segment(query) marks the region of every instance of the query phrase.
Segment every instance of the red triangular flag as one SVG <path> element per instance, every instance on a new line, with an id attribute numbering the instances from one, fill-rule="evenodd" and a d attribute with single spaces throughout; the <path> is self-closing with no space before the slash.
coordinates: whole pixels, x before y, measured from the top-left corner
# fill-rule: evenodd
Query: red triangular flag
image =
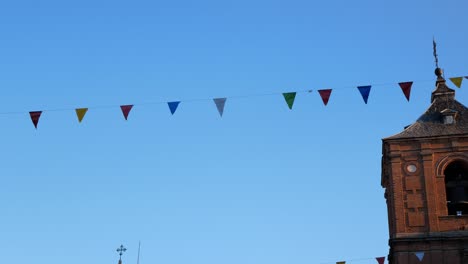
<path id="1" fill-rule="evenodd" d="M 127 120 L 129 113 L 131 110 L 133 106 L 134 105 L 121 105 L 120 107 L 124 116 L 125 120 Z"/>
<path id="2" fill-rule="evenodd" d="M 400 82 L 399 85 L 401 87 L 402 91 L 403 92 L 405 96 L 408 101 L 410 100 L 410 95 L 411 89 L 413 82 Z"/>
<path id="3" fill-rule="evenodd" d="M 323 90 L 318 90 L 319 93 L 325 106 L 327 105 L 332 91 L 332 89 L 321 89 Z"/>
<path id="4" fill-rule="evenodd" d="M 31 111 L 30 113 L 29 111 L 30 117 L 31 119 L 36 129 L 37 129 L 37 127 L 40 117 L 42 113 L 42 111 Z"/>
<path id="5" fill-rule="evenodd" d="M 377 257 L 376 259 L 379 264 L 384 264 L 385 258 L 386 257 Z"/>

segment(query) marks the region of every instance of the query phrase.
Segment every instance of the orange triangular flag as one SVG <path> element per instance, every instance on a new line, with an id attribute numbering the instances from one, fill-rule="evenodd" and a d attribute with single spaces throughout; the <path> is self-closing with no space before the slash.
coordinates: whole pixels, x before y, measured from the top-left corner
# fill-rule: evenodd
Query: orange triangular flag
<path id="1" fill-rule="evenodd" d="M 410 99 L 411 88 L 413 83 L 414 82 L 400 82 L 399 85 L 407 100 L 408 102 Z"/>
<path id="2" fill-rule="evenodd" d="M 88 110 L 88 108 L 79 108 L 75 109 L 77 117 L 78 117 L 78 122 L 79 120 L 80 124 L 83 119 Z"/>
<path id="3" fill-rule="evenodd" d="M 323 90 L 318 90 L 319 93 L 325 106 L 327 105 L 332 91 L 332 89 L 321 89 Z"/>
<path id="4" fill-rule="evenodd" d="M 37 127 L 40 117 L 42 113 L 42 111 L 31 111 L 30 113 L 29 111 L 30 117 L 31 119 L 36 129 L 37 129 Z"/>
<path id="5" fill-rule="evenodd" d="M 454 84 L 459 88 L 461 88 L 463 77 L 452 77 L 454 78 L 449 78 L 452 82 Z"/>

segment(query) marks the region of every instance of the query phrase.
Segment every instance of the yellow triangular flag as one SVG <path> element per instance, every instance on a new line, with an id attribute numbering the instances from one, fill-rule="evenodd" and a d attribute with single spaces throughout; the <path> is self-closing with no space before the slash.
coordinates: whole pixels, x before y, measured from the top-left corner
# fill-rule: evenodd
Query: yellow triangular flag
<path id="1" fill-rule="evenodd" d="M 453 78 L 449 78 L 452 82 L 453 83 L 459 88 L 460 88 L 462 83 L 463 77 L 455 77 Z"/>
<path id="2" fill-rule="evenodd" d="M 88 110 L 88 108 L 79 108 L 75 109 L 79 122 L 81 123 L 81 122 L 85 115 Z"/>

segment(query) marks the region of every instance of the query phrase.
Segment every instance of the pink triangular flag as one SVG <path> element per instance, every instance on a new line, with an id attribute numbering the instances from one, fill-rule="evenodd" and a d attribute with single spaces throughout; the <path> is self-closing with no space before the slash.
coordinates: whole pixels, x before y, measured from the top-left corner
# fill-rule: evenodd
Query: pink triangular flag
<path id="1" fill-rule="evenodd" d="M 121 105 L 120 107 L 124 116 L 125 120 L 127 120 L 129 113 L 131 110 L 133 106 L 134 105 Z"/>
<path id="2" fill-rule="evenodd" d="M 37 127 L 40 117 L 42 113 L 42 111 L 31 111 L 30 113 L 29 111 L 30 117 L 31 119 L 36 129 L 37 129 Z"/>
<path id="3" fill-rule="evenodd" d="M 423 252 L 416 252 L 414 253 L 419 260 L 420 261 L 422 261 L 423 257 L 424 259 L 424 254 L 426 253 Z"/>
<path id="4" fill-rule="evenodd" d="M 376 259 L 379 264 L 384 264 L 385 258 L 386 257 L 377 257 Z"/>
<path id="5" fill-rule="evenodd" d="M 332 89 L 321 89 L 323 90 L 318 90 L 318 91 L 325 106 L 327 105 L 332 91 Z"/>
<path id="6" fill-rule="evenodd" d="M 402 91 L 404 94 L 408 102 L 410 99 L 411 88 L 413 83 L 414 82 L 400 82 L 399 85 L 401 87 Z"/>

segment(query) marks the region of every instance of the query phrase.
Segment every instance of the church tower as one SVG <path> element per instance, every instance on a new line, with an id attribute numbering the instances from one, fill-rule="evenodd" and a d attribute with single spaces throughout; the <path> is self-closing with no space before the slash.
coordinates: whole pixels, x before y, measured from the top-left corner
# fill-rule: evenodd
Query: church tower
<path id="1" fill-rule="evenodd" d="M 407 127 L 400 133 L 383 139 L 382 175 L 381 183 L 385 191 L 388 213 L 390 251 L 388 258 L 390 264 L 468 264 L 468 109 L 455 99 L 455 91 L 447 86 L 441 69 L 437 68 L 435 72 L 437 76 L 436 87 L 432 93 L 430 106 L 415 123 Z"/>

